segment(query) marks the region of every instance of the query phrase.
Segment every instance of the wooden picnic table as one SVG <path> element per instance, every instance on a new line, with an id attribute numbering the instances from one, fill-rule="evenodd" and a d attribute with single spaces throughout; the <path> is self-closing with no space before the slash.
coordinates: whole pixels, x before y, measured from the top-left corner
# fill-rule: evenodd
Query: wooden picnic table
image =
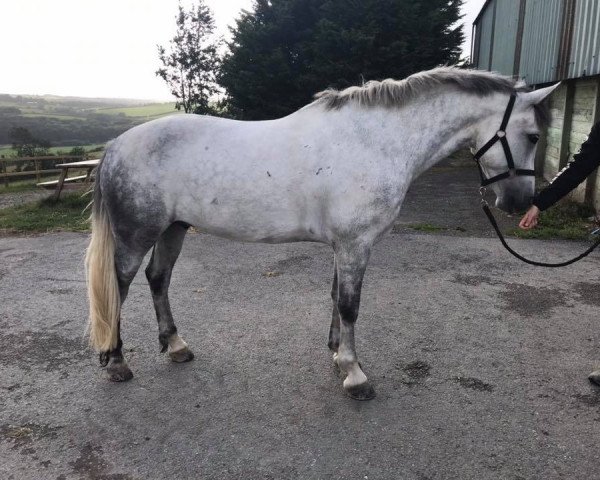
<path id="1" fill-rule="evenodd" d="M 55 168 L 60 168 L 61 172 L 58 180 L 38 183 L 37 186 L 48 188 L 56 187 L 54 195 L 54 199 L 58 200 L 61 192 L 65 185 L 66 184 L 73 184 L 82 180 L 84 184 L 88 184 L 91 180 L 91 174 L 93 170 L 100 162 L 99 158 L 94 160 L 88 160 L 61 164 L 57 164 Z M 68 177 L 67 174 L 70 169 L 87 169 L 87 173 L 84 175 L 73 177 Z"/>

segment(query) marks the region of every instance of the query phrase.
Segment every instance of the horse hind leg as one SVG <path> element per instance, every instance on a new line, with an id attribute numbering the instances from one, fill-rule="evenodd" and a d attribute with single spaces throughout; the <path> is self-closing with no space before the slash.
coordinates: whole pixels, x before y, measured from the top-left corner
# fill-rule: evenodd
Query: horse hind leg
<path id="1" fill-rule="evenodd" d="M 122 354 L 122 343 L 120 326 L 122 306 L 127 296 L 129 286 L 134 277 L 145 254 L 155 240 L 146 243 L 147 248 L 136 241 L 123 242 L 121 236 L 114 234 L 107 210 L 98 189 L 95 194 L 92 216 L 92 233 L 85 260 L 88 293 L 90 309 L 89 326 L 89 335 L 90 345 L 100 353 L 100 364 L 107 367 L 108 379 L 115 381 L 127 381 L 133 376 Z M 136 245 L 131 248 L 126 245 Z"/>
<path id="2" fill-rule="evenodd" d="M 117 347 L 107 352 L 100 352 L 100 362 L 102 366 L 106 366 L 106 373 L 108 380 L 116 382 L 122 382 L 127 381 L 133 378 L 133 374 L 128 365 L 122 353 L 122 345 L 123 345 L 120 333 L 120 318 L 119 318 Z"/>
<path id="3" fill-rule="evenodd" d="M 329 349 L 333 352 L 334 360 L 336 362 L 338 347 L 339 349 L 340 335 L 340 317 L 337 305 L 338 301 L 338 290 L 337 267 L 334 255 L 334 273 L 332 285 L 331 296 L 333 304 L 332 311 L 332 318 L 329 332 L 328 345 Z"/>
<path id="4" fill-rule="evenodd" d="M 195 357 L 192 352 L 178 334 L 173 318 L 168 297 L 168 291 L 173 267 L 180 253 L 188 226 L 178 222 L 172 224 L 159 238 L 154 247 L 150 261 L 145 272 L 150 286 L 159 329 L 159 342 L 161 346 L 161 352 L 169 351 L 169 355 L 172 361 L 179 363 L 190 361 Z"/>
<path id="5" fill-rule="evenodd" d="M 115 249 L 115 263 L 120 299 L 120 309 L 127 298 L 130 285 L 137 272 L 147 250 L 148 249 L 134 249 L 126 247 L 123 243 L 117 241 Z M 134 377 L 122 353 L 121 322 L 121 316 L 119 315 L 117 327 L 117 344 L 114 349 L 100 353 L 100 361 L 101 365 L 106 366 L 106 372 L 109 380 L 117 382 L 127 381 Z"/>

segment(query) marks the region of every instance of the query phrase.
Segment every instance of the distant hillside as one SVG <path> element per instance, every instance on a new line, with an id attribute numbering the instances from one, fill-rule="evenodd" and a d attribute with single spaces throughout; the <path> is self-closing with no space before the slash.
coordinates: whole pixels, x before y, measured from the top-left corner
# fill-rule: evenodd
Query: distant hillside
<path id="1" fill-rule="evenodd" d="M 96 143 L 103 143 L 117 136 L 135 125 L 169 114 L 179 113 L 174 107 L 174 103 L 155 103 L 143 100 L 127 99 L 92 98 L 0 94 L 0 145 L 12 143 L 8 132 L 14 127 L 25 127 L 37 138 L 47 140 L 54 146 L 63 146 L 86 145 Z"/>

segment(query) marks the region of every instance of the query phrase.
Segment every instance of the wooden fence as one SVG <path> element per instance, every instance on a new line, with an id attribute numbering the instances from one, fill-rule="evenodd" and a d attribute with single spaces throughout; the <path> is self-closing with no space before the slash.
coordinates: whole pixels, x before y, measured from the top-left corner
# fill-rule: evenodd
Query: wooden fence
<path id="1" fill-rule="evenodd" d="M 51 174 L 59 174 L 61 170 L 52 167 L 57 164 L 80 161 L 84 160 L 84 156 L 49 156 L 31 157 L 9 158 L 0 158 L 0 178 L 6 188 L 10 182 L 23 177 L 35 177 L 37 184 L 41 181 L 42 177 Z M 19 168 L 20 165 L 24 165 L 28 169 Z M 47 168 L 50 163 L 51 168 Z"/>

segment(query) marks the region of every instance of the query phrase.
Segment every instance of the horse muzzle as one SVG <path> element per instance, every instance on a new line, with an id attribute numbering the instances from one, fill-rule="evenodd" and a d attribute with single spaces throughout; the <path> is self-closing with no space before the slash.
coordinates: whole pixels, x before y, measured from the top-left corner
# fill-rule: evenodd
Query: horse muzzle
<path id="1" fill-rule="evenodd" d="M 496 199 L 495 205 L 502 210 L 510 214 L 521 213 L 527 210 L 531 205 L 533 197 L 529 195 L 523 195 L 519 193 L 511 193 L 507 192 L 506 194 Z"/>

